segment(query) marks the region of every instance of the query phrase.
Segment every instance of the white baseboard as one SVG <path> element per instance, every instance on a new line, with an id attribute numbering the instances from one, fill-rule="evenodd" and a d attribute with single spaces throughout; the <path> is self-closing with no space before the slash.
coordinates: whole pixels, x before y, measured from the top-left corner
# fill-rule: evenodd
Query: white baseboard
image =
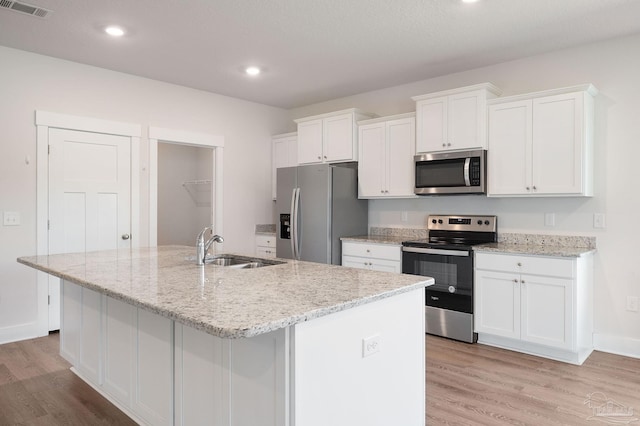
<path id="1" fill-rule="evenodd" d="M 595 333 L 593 335 L 594 349 L 600 351 L 640 359 L 640 339 L 635 339 L 627 337 L 614 336 Z"/>

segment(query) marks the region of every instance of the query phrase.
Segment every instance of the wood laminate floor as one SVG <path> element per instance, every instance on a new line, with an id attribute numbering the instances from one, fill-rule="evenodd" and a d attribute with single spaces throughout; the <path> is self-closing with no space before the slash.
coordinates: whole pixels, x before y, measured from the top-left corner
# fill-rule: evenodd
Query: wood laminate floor
<path id="1" fill-rule="evenodd" d="M 471 345 L 427 335 L 426 344 L 427 425 L 583 425 L 614 424 L 615 417 L 600 416 L 589 419 L 594 413 L 593 406 L 611 401 L 609 406 L 631 409 L 635 415 L 631 419 L 640 417 L 640 360 L 598 352 L 594 352 L 583 366 L 576 366 L 481 345 Z M 71 372 L 69 364 L 58 355 L 59 335 L 55 333 L 46 337 L 8 344 L 0 345 L 0 425 L 134 425 L 135 423 Z M 640 419 L 628 424 L 640 426 Z M 585 404 L 591 394 L 591 404 Z"/>
<path id="2" fill-rule="evenodd" d="M 593 417 L 595 407 L 610 402 L 609 409 L 601 414 L 610 414 L 614 407 L 630 409 L 635 415 L 625 419 L 634 420 L 628 425 L 640 425 L 640 360 L 595 351 L 581 367 L 573 365 L 478 344 L 472 345 L 427 335 L 426 344 L 426 413 L 427 425 L 530 425 L 534 426 L 620 424 L 615 422 L 625 418 L 603 415 Z"/>

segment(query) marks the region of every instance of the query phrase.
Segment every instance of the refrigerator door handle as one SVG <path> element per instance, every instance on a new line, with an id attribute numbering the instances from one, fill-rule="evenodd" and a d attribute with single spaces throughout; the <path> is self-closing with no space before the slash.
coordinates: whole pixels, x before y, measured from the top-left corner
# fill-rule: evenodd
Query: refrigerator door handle
<path id="1" fill-rule="evenodd" d="M 295 210 L 296 192 L 297 188 L 293 188 L 291 197 L 290 216 L 290 241 L 292 257 L 294 259 L 296 258 L 295 247 L 295 226 L 294 222 L 295 214 Z"/>
<path id="2" fill-rule="evenodd" d="M 293 234 L 292 238 L 294 251 L 293 252 L 295 261 L 300 259 L 299 246 L 299 225 L 298 220 L 299 216 L 300 194 L 300 188 L 295 188 L 294 191 L 295 191 L 294 213 L 292 221 L 293 225 Z"/>

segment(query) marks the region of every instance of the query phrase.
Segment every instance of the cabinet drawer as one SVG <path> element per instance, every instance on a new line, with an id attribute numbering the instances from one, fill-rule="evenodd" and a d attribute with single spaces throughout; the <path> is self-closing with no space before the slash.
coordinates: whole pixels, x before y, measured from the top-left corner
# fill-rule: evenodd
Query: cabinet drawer
<path id="1" fill-rule="evenodd" d="M 276 237 L 274 236 L 260 235 L 256 235 L 256 246 L 269 247 L 275 248 L 276 246 Z"/>
<path id="2" fill-rule="evenodd" d="M 547 276 L 574 278 L 574 260 L 570 258 L 561 258 L 503 254 L 475 253 L 475 267 L 479 269 Z"/>
<path id="3" fill-rule="evenodd" d="M 276 256 L 276 252 L 275 248 L 271 248 L 260 246 L 259 245 L 256 249 L 256 255 L 257 257 L 268 258 L 275 258 Z"/>
<path id="4" fill-rule="evenodd" d="M 342 242 L 342 254 L 348 256 L 356 256 L 370 258 L 383 259 L 397 261 L 401 261 L 401 247 L 398 245 L 361 243 L 349 242 Z"/>

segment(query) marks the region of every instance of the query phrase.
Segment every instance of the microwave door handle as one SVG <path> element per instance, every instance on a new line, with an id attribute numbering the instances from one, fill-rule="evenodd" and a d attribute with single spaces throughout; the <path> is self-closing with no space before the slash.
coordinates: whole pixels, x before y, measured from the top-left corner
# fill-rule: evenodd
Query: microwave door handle
<path id="1" fill-rule="evenodd" d="M 465 184 L 467 187 L 471 186 L 470 179 L 470 163 L 471 159 L 472 158 L 468 157 L 465 159 L 464 168 L 464 176 Z"/>

